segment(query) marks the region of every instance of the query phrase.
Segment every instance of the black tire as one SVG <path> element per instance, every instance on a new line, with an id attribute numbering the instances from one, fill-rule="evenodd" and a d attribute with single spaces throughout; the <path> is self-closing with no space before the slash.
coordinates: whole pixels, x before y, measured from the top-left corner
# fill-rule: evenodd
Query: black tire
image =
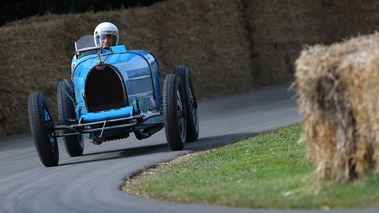
<path id="1" fill-rule="evenodd" d="M 180 79 L 177 75 L 173 74 L 168 74 L 165 79 L 164 83 L 163 94 L 163 104 L 164 122 L 166 138 L 170 148 L 173 151 L 182 150 L 185 144 L 186 138 L 186 125 L 185 106 L 183 96 L 184 94 L 182 85 Z"/>
<path id="2" fill-rule="evenodd" d="M 44 97 L 40 92 L 34 92 L 29 96 L 28 103 L 28 108 L 29 118 L 31 130 L 33 137 L 35 146 L 40 159 L 43 165 L 47 167 L 54 166 L 58 165 L 59 157 L 59 153 L 57 140 L 55 136 L 55 132 L 53 130 L 54 125 L 52 119 L 51 113 Z"/>
<path id="3" fill-rule="evenodd" d="M 186 108 L 187 122 L 187 133 L 186 142 L 192 142 L 197 140 L 199 135 L 199 123 L 197 106 L 197 102 L 192 82 L 190 76 L 190 71 L 188 67 L 184 65 L 180 65 L 175 67 L 174 73 L 180 77 L 183 86 L 184 94 L 184 100 Z"/>
<path id="4" fill-rule="evenodd" d="M 59 83 L 62 88 L 59 87 L 57 89 L 57 97 L 58 115 L 58 119 L 60 123 L 64 123 L 68 124 L 73 123 L 68 120 L 75 120 L 76 116 L 74 104 L 67 94 L 66 95 L 65 90 L 72 98 L 73 96 L 73 84 L 70 80 L 67 85 L 66 80 Z M 76 135 L 63 136 L 63 138 L 65 145 L 67 153 L 72 157 L 81 156 L 83 153 L 84 147 L 84 143 L 83 136 L 80 134 Z M 76 131 L 70 130 L 63 130 L 64 134 L 70 133 L 74 133 Z M 65 91 L 61 89 L 63 88 Z"/>

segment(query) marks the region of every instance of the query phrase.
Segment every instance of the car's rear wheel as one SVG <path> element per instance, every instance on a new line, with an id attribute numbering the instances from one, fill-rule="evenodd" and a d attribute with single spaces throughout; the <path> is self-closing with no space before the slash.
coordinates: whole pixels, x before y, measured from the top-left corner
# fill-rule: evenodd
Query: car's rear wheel
<path id="1" fill-rule="evenodd" d="M 184 93 L 181 81 L 179 77 L 175 74 L 168 74 L 165 79 L 164 83 L 163 94 L 163 102 L 164 120 L 165 132 L 167 141 L 171 150 L 175 151 L 178 150 L 182 150 L 185 144 L 186 138 L 186 124 L 187 126 L 186 117 L 186 112 L 184 100 Z"/>
<path id="2" fill-rule="evenodd" d="M 54 125 L 50 111 L 46 101 L 43 95 L 39 92 L 34 92 L 29 96 L 28 103 L 28 108 L 29 118 L 31 130 L 33 137 L 35 146 L 40 159 L 43 164 L 47 167 L 54 166 L 58 165 L 59 157 L 58 145 L 54 130 L 53 129 Z"/>
<path id="3" fill-rule="evenodd" d="M 59 83 L 62 88 L 58 87 L 57 90 L 58 119 L 61 124 L 62 123 L 70 124 L 72 120 L 75 120 L 76 116 L 75 111 L 74 104 L 68 95 L 73 96 L 73 84 L 74 83 L 70 82 L 63 81 Z M 84 146 L 84 142 L 83 137 L 80 133 L 76 135 L 72 135 L 64 136 L 63 138 L 65 145 L 67 153 L 72 157 L 80 156 L 83 154 Z M 64 134 L 70 133 L 74 133 L 74 130 L 63 130 Z"/>
<path id="4" fill-rule="evenodd" d="M 183 86 L 184 96 L 184 100 L 186 108 L 187 122 L 187 129 L 186 142 L 192 142 L 197 140 L 199 135 L 199 123 L 197 106 L 197 102 L 192 82 L 190 76 L 190 71 L 188 67 L 184 65 L 180 65 L 175 67 L 174 73 L 180 77 Z"/>

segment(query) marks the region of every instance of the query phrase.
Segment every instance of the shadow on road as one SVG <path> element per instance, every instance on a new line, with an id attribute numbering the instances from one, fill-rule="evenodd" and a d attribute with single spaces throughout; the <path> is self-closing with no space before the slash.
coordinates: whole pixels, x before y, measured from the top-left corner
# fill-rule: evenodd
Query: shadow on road
<path id="1" fill-rule="evenodd" d="M 81 156 L 72 158 L 74 162 L 61 163 L 57 166 L 63 166 L 67 165 L 80 164 L 94 162 L 99 161 L 103 161 L 121 158 L 140 156 L 150 154 L 158 153 L 163 151 L 163 152 L 169 149 L 166 144 L 159 144 L 157 145 L 145 146 L 141 147 L 122 149 L 105 151 L 89 153 L 88 154 L 84 154 Z M 80 159 L 83 158 L 85 159 Z"/>
<path id="2" fill-rule="evenodd" d="M 144 146 L 132 148 L 121 149 L 105 151 L 89 153 L 79 157 L 72 158 L 71 162 L 61 163 L 57 166 L 63 166 L 79 164 L 89 163 L 93 162 L 111 160 L 115 159 L 133 157 L 146 155 L 151 154 L 164 153 L 171 152 L 167 144 L 158 144 L 156 145 Z M 188 143 L 187 142 L 183 150 L 183 151 L 194 152 L 211 148 L 221 146 L 235 142 L 240 139 L 248 137 L 257 135 L 257 133 L 239 133 L 237 134 L 229 134 L 217 136 L 205 137 L 200 137 L 197 141 Z"/>
<path id="3" fill-rule="evenodd" d="M 185 149 L 188 150 L 197 151 L 224 145 L 231 143 L 236 142 L 236 140 L 240 140 L 244 138 L 258 135 L 258 133 L 253 133 L 249 132 L 251 133 L 246 133 L 228 134 L 216 136 L 206 137 L 200 138 L 195 142 L 191 142 L 186 144 Z"/>

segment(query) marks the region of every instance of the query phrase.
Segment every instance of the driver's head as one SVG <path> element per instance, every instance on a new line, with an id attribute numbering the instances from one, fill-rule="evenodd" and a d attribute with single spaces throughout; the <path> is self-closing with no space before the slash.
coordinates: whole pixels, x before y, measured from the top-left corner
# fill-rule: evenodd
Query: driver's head
<path id="1" fill-rule="evenodd" d="M 118 44 L 119 36 L 119 32 L 117 27 L 113 24 L 109 22 L 103 22 L 96 27 L 94 31 L 94 41 L 96 46 L 101 46 L 104 48 L 108 48 L 112 46 L 116 46 Z"/>

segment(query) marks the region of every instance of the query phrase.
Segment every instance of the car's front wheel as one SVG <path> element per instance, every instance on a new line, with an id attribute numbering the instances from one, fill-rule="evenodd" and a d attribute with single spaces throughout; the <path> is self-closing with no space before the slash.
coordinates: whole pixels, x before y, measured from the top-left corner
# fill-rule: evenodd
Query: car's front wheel
<path id="1" fill-rule="evenodd" d="M 175 151 L 178 150 L 182 150 L 184 147 L 186 139 L 186 127 L 187 123 L 186 120 L 186 112 L 184 100 L 184 93 L 182 84 L 180 78 L 175 74 L 168 74 L 165 79 L 164 83 L 163 94 L 163 107 L 165 132 L 167 141 L 171 150 Z"/>
<path id="2" fill-rule="evenodd" d="M 54 166 L 58 165 L 59 157 L 58 145 L 57 140 L 55 136 L 55 132 L 53 129 L 54 126 L 51 113 L 46 101 L 43 95 L 39 92 L 34 92 L 29 96 L 28 103 L 28 108 L 29 118 L 31 130 L 33 137 L 35 146 L 40 159 L 43 164 L 47 167 Z"/>

